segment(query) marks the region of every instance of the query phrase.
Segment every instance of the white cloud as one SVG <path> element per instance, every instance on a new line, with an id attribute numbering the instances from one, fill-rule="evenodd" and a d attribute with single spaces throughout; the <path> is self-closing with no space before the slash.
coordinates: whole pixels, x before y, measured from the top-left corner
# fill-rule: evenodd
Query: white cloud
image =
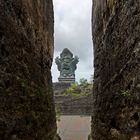
<path id="1" fill-rule="evenodd" d="M 63 49 L 66 48 L 70 49 L 73 54 L 78 56 L 80 61 L 77 66 L 76 75 L 76 79 L 78 80 L 81 78 L 85 78 L 89 79 L 91 74 L 93 74 L 93 52 L 91 32 L 91 14 L 92 0 L 54 0 L 54 4 L 55 22 L 55 48 L 54 57 L 59 56 Z M 59 78 L 59 73 L 57 69 L 57 67 L 55 63 L 53 63 L 52 70 L 53 81 L 57 81 L 58 76 Z"/>

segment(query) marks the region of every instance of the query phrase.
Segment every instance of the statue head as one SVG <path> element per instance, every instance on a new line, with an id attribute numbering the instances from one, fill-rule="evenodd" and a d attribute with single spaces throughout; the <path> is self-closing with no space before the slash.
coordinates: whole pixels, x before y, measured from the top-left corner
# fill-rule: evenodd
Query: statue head
<path id="1" fill-rule="evenodd" d="M 62 59 L 65 58 L 72 58 L 73 56 L 73 55 L 70 51 L 69 49 L 65 48 L 60 55 L 60 56 Z"/>

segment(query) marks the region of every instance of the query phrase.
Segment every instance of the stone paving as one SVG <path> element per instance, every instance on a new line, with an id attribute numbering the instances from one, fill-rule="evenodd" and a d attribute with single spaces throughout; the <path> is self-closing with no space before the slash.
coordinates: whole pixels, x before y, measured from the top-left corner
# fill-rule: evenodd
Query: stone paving
<path id="1" fill-rule="evenodd" d="M 91 117 L 89 116 L 62 116 L 61 115 L 60 120 L 62 120 L 57 123 L 58 127 L 58 133 L 62 140 L 88 140 L 88 135 L 90 134 L 91 126 Z"/>

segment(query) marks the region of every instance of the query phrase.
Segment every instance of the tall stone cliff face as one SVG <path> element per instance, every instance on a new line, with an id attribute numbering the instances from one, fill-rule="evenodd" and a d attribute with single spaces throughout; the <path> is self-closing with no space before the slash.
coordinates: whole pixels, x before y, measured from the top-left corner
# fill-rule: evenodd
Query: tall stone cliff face
<path id="1" fill-rule="evenodd" d="M 140 1 L 138 0 L 93 0 L 93 37 L 95 57 L 94 59 L 95 63 L 95 73 L 94 80 L 95 78 L 94 88 L 95 86 L 94 95 L 95 102 L 94 105 L 94 111 L 92 121 L 92 136 L 94 140 L 140 140 Z"/>
<path id="2" fill-rule="evenodd" d="M 51 77 L 50 69 L 52 64 L 53 50 L 53 9 L 52 0 L 0 0 L 0 139 L 3 140 L 20 140 L 52 140 L 56 132 L 55 114 L 54 110 L 53 97 Z"/>

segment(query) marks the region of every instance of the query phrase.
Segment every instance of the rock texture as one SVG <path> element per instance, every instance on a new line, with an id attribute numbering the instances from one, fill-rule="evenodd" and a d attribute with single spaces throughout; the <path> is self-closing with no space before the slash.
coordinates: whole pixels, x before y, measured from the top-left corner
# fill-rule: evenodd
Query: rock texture
<path id="1" fill-rule="evenodd" d="M 105 0 L 107 1 L 99 0 L 93 0 L 93 37 L 95 57 L 94 59 L 95 63 L 94 86 L 94 96 L 95 100 L 94 107 L 94 111 L 92 121 L 92 136 L 94 140 L 140 140 L 140 0 Z"/>
<path id="2" fill-rule="evenodd" d="M 53 97 L 51 77 L 50 69 L 52 64 L 53 50 L 53 9 L 52 0 L 0 0 L 0 139 L 3 140 L 52 140 L 56 132 L 55 114 L 54 110 Z"/>

